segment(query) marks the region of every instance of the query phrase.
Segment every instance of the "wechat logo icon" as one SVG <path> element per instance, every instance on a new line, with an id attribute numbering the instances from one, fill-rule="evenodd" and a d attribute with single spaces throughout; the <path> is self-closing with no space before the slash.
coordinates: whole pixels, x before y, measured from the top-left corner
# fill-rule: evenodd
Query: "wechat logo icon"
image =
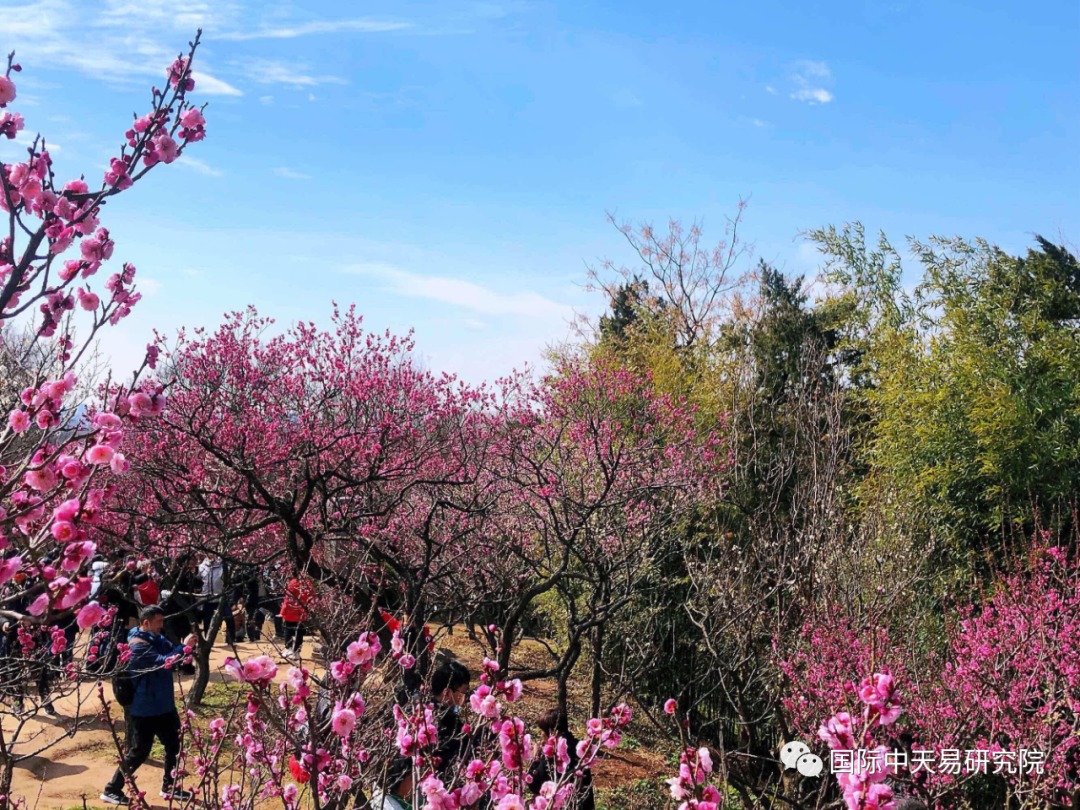
<path id="1" fill-rule="evenodd" d="M 786 771 L 793 768 L 806 777 L 815 777 L 821 774 L 824 767 L 822 759 L 811 752 L 808 746 L 801 742 L 793 741 L 782 746 L 780 753 L 780 759 Z"/>

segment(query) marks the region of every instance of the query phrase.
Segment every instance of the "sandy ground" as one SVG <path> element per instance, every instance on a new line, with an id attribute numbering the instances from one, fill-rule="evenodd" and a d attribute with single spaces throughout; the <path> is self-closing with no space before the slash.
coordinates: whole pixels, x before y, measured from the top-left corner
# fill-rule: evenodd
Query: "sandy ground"
<path id="1" fill-rule="evenodd" d="M 41 712 L 27 723 L 19 738 L 28 742 L 15 746 L 16 753 L 28 753 L 41 748 L 46 742 L 59 741 L 41 755 L 27 758 L 16 766 L 12 790 L 13 797 L 25 797 L 28 807 L 43 810 L 82 807 L 84 795 L 88 807 L 103 807 L 98 797 L 116 768 L 116 747 L 107 725 L 95 718 L 101 707 L 95 681 L 80 684 L 79 692 L 57 702 L 55 706 L 60 716 L 55 719 Z M 152 807 L 167 807 L 168 803 L 158 797 L 163 770 L 161 761 L 152 757 L 137 773 L 137 779 Z M 242 659 L 265 652 L 272 655 L 280 662 L 285 660 L 273 652 L 272 643 L 241 643 L 235 646 Z M 231 648 L 219 644 L 212 653 L 211 662 L 215 669 L 222 665 L 226 657 L 233 655 Z M 114 706 L 117 731 L 122 734 L 124 726 L 121 712 Z M 2 718 L 6 738 L 14 719 L 5 713 Z M 66 738 L 75 722 L 78 714 L 80 727 L 77 734 Z M 182 685 L 190 682 L 192 676 L 180 676 Z M 106 681 L 105 690 L 107 697 L 112 698 L 111 688 Z M 221 679 L 217 672 L 211 678 L 212 683 Z M 310 653 L 310 644 L 305 646 L 305 655 Z"/>
<path id="2" fill-rule="evenodd" d="M 25 798 L 30 810 L 66 810 L 85 807 L 92 809 L 106 807 L 98 798 L 116 768 L 116 747 L 107 725 L 97 719 L 101 706 L 95 681 L 80 684 L 81 708 L 74 694 L 56 704 L 60 717 L 52 718 L 42 712 L 28 722 L 19 738 L 25 740 L 34 735 L 33 742 L 16 746 L 16 752 L 26 754 L 38 749 L 46 742 L 59 741 L 41 755 L 25 759 L 15 767 L 12 796 Z M 613 752 L 594 769 L 597 788 L 660 775 L 666 771 L 661 754 L 640 748 Z M 553 703 L 554 682 L 534 681 L 526 684 L 522 702 L 517 705 L 517 713 L 530 723 Z M 152 808 L 167 808 L 169 804 L 158 796 L 162 774 L 162 761 L 153 757 L 136 773 L 138 782 Z M 448 647 L 474 672 L 478 671 L 483 652 L 460 631 L 453 635 L 441 637 L 439 645 Z M 271 642 L 243 642 L 235 645 L 240 660 L 266 652 L 280 664 L 279 679 L 283 677 L 288 664 Z M 211 686 L 224 680 L 219 669 L 233 651 L 222 643 L 212 653 Z M 311 660 L 312 646 L 309 641 L 304 648 L 305 665 L 314 668 L 319 666 Z M 0 715 L 6 738 L 14 718 L 5 713 Z M 67 736 L 78 713 L 80 729 L 75 736 Z M 123 719 L 114 706 L 117 731 L 123 733 Z M 180 676 L 181 685 L 186 687 L 192 676 Z M 110 699 L 111 689 L 107 682 L 103 688 Z M 571 694 L 573 704 L 578 696 Z"/>

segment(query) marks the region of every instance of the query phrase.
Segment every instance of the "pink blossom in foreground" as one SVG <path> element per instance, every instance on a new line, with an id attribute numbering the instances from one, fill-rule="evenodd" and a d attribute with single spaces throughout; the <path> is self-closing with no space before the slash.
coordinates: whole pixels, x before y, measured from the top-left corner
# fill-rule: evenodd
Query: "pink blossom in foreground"
<path id="1" fill-rule="evenodd" d="M 31 423 L 29 415 L 25 411 L 17 410 L 9 414 L 8 423 L 9 428 L 15 433 L 21 433 L 25 431 L 29 428 Z"/>
<path id="2" fill-rule="evenodd" d="M 362 667 L 370 664 L 381 650 L 381 644 L 374 633 L 365 633 L 357 641 L 349 644 L 347 648 L 347 659 L 353 665 Z"/>
<path id="3" fill-rule="evenodd" d="M 97 624 L 107 615 L 107 611 L 97 602 L 89 602 L 78 611 L 76 618 L 76 623 L 80 630 L 85 630 Z"/>
<path id="4" fill-rule="evenodd" d="M 27 472 L 24 478 L 27 485 L 38 492 L 45 492 L 50 490 L 56 486 L 57 480 L 55 473 L 50 467 L 45 467 L 40 469 Z"/>
<path id="5" fill-rule="evenodd" d="M 258 685 L 266 686 L 273 680 L 277 673 L 278 668 L 275 662 L 267 656 L 263 655 L 254 658 L 243 664 L 232 658 L 227 658 L 224 664 L 225 669 L 236 681 Z"/>
<path id="6" fill-rule="evenodd" d="M 355 712 L 349 709 L 341 708 L 340 702 L 332 715 L 332 730 L 340 737 L 348 737 L 352 732 L 355 727 L 357 718 Z"/>
<path id="7" fill-rule="evenodd" d="M 0 585 L 2 585 L 14 577 L 22 567 L 22 558 L 19 556 L 13 556 L 0 563 Z"/>
<path id="8" fill-rule="evenodd" d="M 79 604 L 89 596 L 92 584 L 89 577 L 81 577 L 76 580 L 68 584 L 59 600 L 57 605 L 59 609 L 63 610 L 71 608 Z"/>
<path id="9" fill-rule="evenodd" d="M 32 616 L 39 616 L 46 612 L 49 606 L 50 597 L 48 592 L 44 592 L 37 597 L 30 605 L 27 610 L 28 614 Z"/>
<path id="10" fill-rule="evenodd" d="M 7 76 L 0 76 L 0 106 L 6 105 L 16 98 L 16 86 Z"/>
<path id="11" fill-rule="evenodd" d="M 96 445 L 87 452 L 87 461 L 91 464 L 99 466 L 110 464 L 115 453 L 114 449 L 107 445 Z"/>

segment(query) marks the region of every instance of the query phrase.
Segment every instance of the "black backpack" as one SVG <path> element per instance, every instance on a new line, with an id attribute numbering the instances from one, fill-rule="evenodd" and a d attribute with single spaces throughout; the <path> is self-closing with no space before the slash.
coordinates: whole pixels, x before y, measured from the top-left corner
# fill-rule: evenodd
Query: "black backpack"
<path id="1" fill-rule="evenodd" d="M 117 661 L 111 677 L 111 682 L 115 700 L 122 707 L 126 708 L 131 706 L 134 701 L 136 688 L 136 684 L 129 667 L 130 659 L 126 661 Z"/>

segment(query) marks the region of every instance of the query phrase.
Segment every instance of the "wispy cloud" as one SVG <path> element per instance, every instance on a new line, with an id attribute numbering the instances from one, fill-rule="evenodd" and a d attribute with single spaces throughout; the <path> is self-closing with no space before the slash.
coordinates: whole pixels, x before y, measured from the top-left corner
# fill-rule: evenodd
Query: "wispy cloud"
<path id="1" fill-rule="evenodd" d="M 253 31 L 238 31 L 219 34 L 216 38 L 228 40 L 285 39 L 311 35 L 343 33 L 381 33 L 405 30 L 412 27 L 412 23 L 365 19 L 348 19 L 333 21 L 314 21 L 277 27 L 268 27 Z"/>
<path id="2" fill-rule="evenodd" d="M 827 65 L 824 61 L 800 60 L 796 65 L 796 69 L 800 75 L 811 77 L 830 78 L 832 74 Z"/>
<path id="3" fill-rule="evenodd" d="M 224 175 L 224 171 L 215 168 L 206 163 L 204 160 L 186 155 L 182 155 L 177 159 L 177 163 L 198 173 L 208 176 L 219 177 Z"/>
<path id="4" fill-rule="evenodd" d="M 211 28 L 227 24 L 235 15 L 235 6 L 227 3 L 188 2 L 180 9 L 165 0 L 148 0 L 136 3 L 125 0 L 107 0 L 101 5 L 82 5 L 64 0 L 37 0 L 23 5 L 4 6 L 3 11 L 3 30 L 17 43 L 20 60 L 32 66 L 36 63 L 72 68 L 84 74 L 110 83 L 135 84 L 150 79 L 160 81 L 169 63 L 186 44 L 186 36 L 198 27 Z M 203 71 L 195 75 L 197 91 L 211 95 L 237 96 L 242 92 L 216 77 L 207 69 L 205 60 L 199 59 Z"/>
<path id="5" fill-rule="evenodd" d="M 569 318 L 573 316 L 572 308 L 530 291 L 509 293 L 503 293 L 470 281 L 446 277 L 424 275 L 408 272 L 384 263 L 347 265 L 341 269 L 345 272 L 381 280 L 388 290 L 400 295 L 437 301 L 493 316 L 552 317 Z"/>
<path id="6" fill-rule="evenodd" d="M 823 104 L 831 102 L 835 97 L 831 92 L 823 88 L 817 88 L 803 87 L 792 93 L 791 97 L 797 100 Z"/>
<path id="7" fill-rule="evenodd" d="M 267 95 L 259 97 L 259 102 L 264 105 L 268 106 L 274 104 L 274 97 L 271 95 Z"/>
<path id="8" fill-rule="evenodd" d="M 242 96 L 243 92 L 224 81 L 205 73 L 193 70 L 191 75 L 196 84 L 196 91 L 204 94 L 211 95 L 231 96 L 236 97 Z"/>
<path id="9" fill-rule="evenodd" d="M 182 4 L 169 0 L 105 0 L 93 16 L 93 25 L 100 27 L 121 27 L 125 28 L 151 26 L 159 30 L 174 30 L 190 34 L 198 28 L 206 30 L 216 30 L 242 22 L 245 11 L 241 4 L 219 0 L 186 0 Z"/>
<path id="10" fill-rule="evenodd" d="M 644 102 L 630 90 L 624 88 L 615 93 L 613 100 L 615 106 L 624 109 L 640 107 L 644 105 Z"/>
<path id="11" fill-rule="evenodd" d="M 313 176 L 308 174 L 302 173 L 286 167 L 279 167 L 274 169 L 273 168 L 273 173 L 279 177 L 298 180 L 308 180 L 313 179 Z"/>
<path id="12" fill-rule="evenodd" d="M 752 123 L 755 127 L 762 128 L 769 126 L 764 120 L 756 119 L 752 119 Z"/>
<path id="13" fill-rule="evenodd" d="M 308 69 L 307 65 L 289 63 L 284 61 L 261 58 L 251 58 L 234 64 L 250 79 L 261 84 L 280 84 L 295 88 L 313 87 L 322 84 L 347 84 L 346 80 L 340 77 L 330 75 L 316 76 L 305 73 Z"/>
<path id="14" fill-rule="evenodd" d="M 35 133 L 24 130 L 16 134 L 15 138 L 11 140 L 5 138 L 0 140 L 0 153 L 4 154 L 7 159 L 27 160 L 27 150 L 34 142 L 36 137 Z M 63 151 L 61 146 L 46 138 L 45 146 L 50 153 L 55 154 Z M 42 143 L 38 141 L 39 149 Z"/>
<path id="15" fill-rule="evenodd" d="M 795 86 L 790 98 L 814 104 L 823 104 L 831 102 L 835 97 L 832 92 L 820 85 L 832 79 L 832 74 L 825 62 L 806 60 L 801 60 L 794 65 L 793 81 Z"/>
<path id="16" fill-rule="evenodd" d="M 769 94 L 776 95 L 777 93 L 776 89 L 772 86 L 771 85 L 767 85 L 766 84 L 765 89 Z"/>

